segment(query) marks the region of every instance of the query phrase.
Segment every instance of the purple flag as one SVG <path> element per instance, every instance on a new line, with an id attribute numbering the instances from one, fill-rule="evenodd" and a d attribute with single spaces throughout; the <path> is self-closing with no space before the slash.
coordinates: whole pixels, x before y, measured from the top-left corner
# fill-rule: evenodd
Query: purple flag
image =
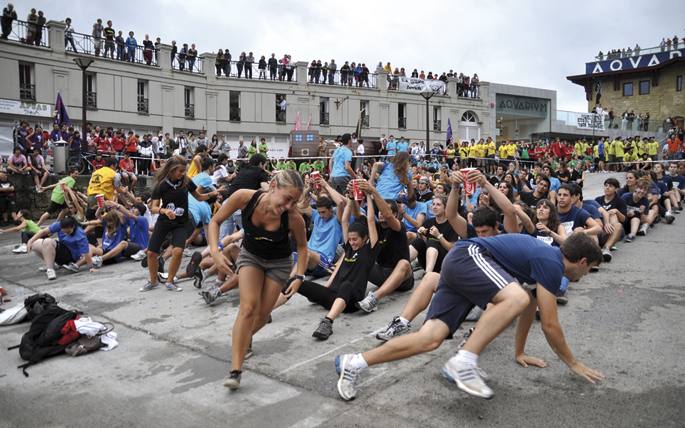
<path id="1" fill-rule="evenodd" d="M 67 111 L 60 94 L 58 92 L 57 96 L 56 103 L 55 107 L 54 124 L 58 124 L 60 127 L 64 124 L 71 125 L 71 123 Z"/>
<path id="2" fill-rule="evenodd" d="M 448 124 L 446 134 L 446 144 L 449 144 L 450 140 L 452 139 L 453 133 L 452 129 L 451 124 L 450 118 L 448 118 Z"/>

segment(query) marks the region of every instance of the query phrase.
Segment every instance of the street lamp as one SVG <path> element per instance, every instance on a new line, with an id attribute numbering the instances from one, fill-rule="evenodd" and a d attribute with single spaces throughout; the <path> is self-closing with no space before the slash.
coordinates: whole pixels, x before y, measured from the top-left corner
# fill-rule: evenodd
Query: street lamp
<path id="1" fill-rule="evenodd" d="M 430 138 L 429 133 L 430 135 L 429 124 L 429 102 L 430 98 L 434 95 L 434 91 L 426 84 L 420 93 L 426 101 L 426 153 L 429 154 L 430 152 Z"/>
<path id="2" fill-rule="evenodd" d="M 82 138 L 85 139 L 86 137 L 86 127 L 87 119 L 86 115 L 87 97 L 87 87 L 86 70 L 94 61 L 93 59 L 84 57 L 78 57 L 73 60 L 82 71 L 82 134 L 83 132 Z"/>

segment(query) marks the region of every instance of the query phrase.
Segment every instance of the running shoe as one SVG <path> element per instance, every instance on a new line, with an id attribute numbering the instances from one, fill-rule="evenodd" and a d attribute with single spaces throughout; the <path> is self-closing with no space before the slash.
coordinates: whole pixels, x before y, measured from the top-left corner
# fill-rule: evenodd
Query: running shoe
<path id="1" fill-rule="evenodd" d="M 323 318 L 320 322 L 319 325 L 312 335 L 314 337 L 320 340 L 327 340 L 333 333 L 332 325 L 332 321 L 327 318 Z"/>
<path id="2" fill-rule="evenodd" d="M 54 269 L 46 269 L 46 275 L 48 280 L 55 280 L 57 277 Z"/>
<path id="3" fill-rule="evenodd" d="M 201 289 L 205 276 L 204 271 L 201 270 L 198 265 L 198 267 L 193 274 L 194 280 L 193 284 L 195 288 Z"/>
<path id="4" fill-rule="evenodd" d="M 612 260 L 612 255 L 610 250 L 606 249 L 602 249 L 603 261 L 606 262 L 611 262 Z"/>
<path id="5" fill-rule="evenodd" d="M 626 236 L 624 240 L 626 243 L 630 243 L 634 241 L 635 237 L 635 235 L 632 235 L 630 234 Z"/>
<path id="6" fill-rule="evenodd" d="M 665 214 L 664 218 L 666 223 L 668 224 L 672 224 L 675 220 L 675 216 L 673 215 L 671 211 L 667 211 Z"/>
<path id="7" fill-rule="evenodd" d="M 154 284 L 149 281 L 138 291 L 143 292 L 145 292 L 150 291 L 158 287 L 159 284 Z"/>
<path id="8" fill-rule="evenodd" d="M 645 223 L 641 225 L 637 233 L 638 236 L 646 236 L 647 233 L 649 229 L 649 225 Z"/>
<path id="9" fill-rule="evenodd" d="M 187 266 L 186 267 L 186 274 L 191 277 L 194 273 L 199 267 L 200 263 L 202 260 L 202 256 L 201 252 L 197 251 L 196 251 L 192 253 L 191 259 Z"/>
<path id="10" fill-rule="evenodd" d="M 224 379 L 223 385 L 231 390 L 236 390 L 240 388 L 241 376 L 241 371 L 237 370 L 233 370 Z"/>
<path id="11" fill-rule="evenodd" d="M 171 283 L 166 283 L 165 286 L 167 291 L 177 292 L 181 292 L 183 289 L 173 282 L 169 282 Z"/>
<path id="12" fill-rule="evenodd" d="M 141 250 L 136 253 L 130 256 L 131 259 L 137 261 L 141 261 L 147 258 L 146 252 L 143 250 Z"/>
<path id="13" fill-rule="evenodd" d="M 378 302 L 376 297 L 373 292 L 369 292 L 364 299 L 360 301 L 355 303 L 358 308 L 367 313 L 370 313 L 378 309 Z"/>
<path id="14" fill-rule="evenodd" d="M 568 297 L 565 295 L 561 295 L 563 296 L 557 296 L 556 299 L 557 305 L 559 305 L 564 306 L 568 304 Z"/>
<path id="15" fill-rule="evenodd" d="M 210 305 L 219 298 L 222 294 L 219 288 L 215 285 L 213 286 L 212 286 L 206 290 L 202 290 L 200 293 L 202 297 L 207 305 Z"/>
<path id="16" fill-rule="evenodd" d="M 97 269 L 98 268 L 102 267 L 103 263 L 103 261 L 101 257 L 99 256 L 93 256 L 92 259 L 93 263 L 93 267 Z"/>
<path id="17" fill-rule="evenodd" d="M 79 272 L 80 268 L 76 263 L 72 262 L 72 263 L 62 265 L 65 269 L 75 273 L 78 272 Z"/>
<path id="18" fill-rule="evenodd" d="M 402 322 L 399 316 L 395 316 L 385 330 L 381 332 L 377 333 L 376 338 L 384 342 L 390 340 L 391 338 L 403 335 L 407 333 L 412 329 L 410 323 L 406 323 Z"/>
<path id="19" fill-rule="evenodd" d="M 339 374 L 339 379 L 337 383 L 337 391 L 342 399 L 348 401 L 354 399 L 357 393 L 356 384 L 362 370 L 351 367 L 350 363 L 354 355 L 352 354 L 344 354 L 342 355 L 338 355 L 335 359 L 336 372 Z"/>
<path id="20" fill-rule="evenodd" d="M 23 254 L 27 253 L 28 249 L 27 248 L 27 244 L 23 244 L 23 243 L 15 247 L 12 251 L 12 252 L 16 254 Z"/>
<path id="21" fill-rule="evenodd" d="M 471 395 L 482 398 L 489 399 L 494 395 L 493 391 L 487 386 L 483 379 L 487 377 L 483 371 L 476 365 L 459 361 L 455 355 L 445 364 L 442 370 L 443 376 L 451 382 L 456 384 L 461 390 Z"/>

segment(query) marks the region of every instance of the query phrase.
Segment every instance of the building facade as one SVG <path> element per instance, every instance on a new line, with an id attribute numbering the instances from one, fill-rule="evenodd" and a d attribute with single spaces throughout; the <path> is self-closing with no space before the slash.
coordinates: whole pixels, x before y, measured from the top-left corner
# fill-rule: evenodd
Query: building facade
<path id="1" fill-rule="evenodd" d="M 32 125 L 51 126 L 56 96 L 60 93 L 73 125 L 81 126 L 83 73 L 73 59 L 87 57 L 94 60 L 85 73 L 87 121 L 94 124 L 133 130 L 137 132 L 170 133 L 205 130 L 208 136 L 222 134 L 236 149 L 238 139 L 266 138 L 276 156 L 286 156 L 289 134 L 298 118 L 303 129 L 308 124 L 327 139 L 354 130 L 361 119 L 363 140 L 376 140 L 389 135 L 423 141 L 428 127 L 431 143 L 445 144 L 448 118 L 455 138 L 466 139 L 494 136 L 494 119 L 486 100 L 490 99 L 488 82 L 480 83 L 480 98 L 457 97 L 456 81 L 448 81 L 446 95 L 436 94 L 429 101 L 429 122 L 426 124 L 426 102 L 420 93 L 390 89 L 386 74 L 372 74 L 368 87 L 342 86 L 338 77 L 333 85 L 308 82 L 307 62 L 292 63 L 292 80 L 258 80 L 256 67 L 252 79 L 217 76 L 215 72 L 215 54 L 201 54 L 191 71 L 181 70 L 171 60 L 171 47 L 162 44 L 150 65 L 138 60 L 130 62 L 96 56 L 88 47 L 92 42 L 87 35 L 75 35 L 78 53 L 64 47 L 64 23 L 49 21 L 44 46 L 34 46 L 10 40 L 0 40 L 0 132 L 4 141 L 18 120 L 27 120 Z M 279 107 L 284 98 L 286 107 L 284 114 Z"/>

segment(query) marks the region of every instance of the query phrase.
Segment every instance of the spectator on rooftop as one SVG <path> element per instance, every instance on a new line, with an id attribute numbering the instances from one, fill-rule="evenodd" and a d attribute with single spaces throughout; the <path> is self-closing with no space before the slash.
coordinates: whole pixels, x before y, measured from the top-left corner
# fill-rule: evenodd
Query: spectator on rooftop
<path id="1" fill-rule="evenodd" d="M 171 45 L 170 60 L 170 64 L 173 68 L 174 59 L 175 60 L 178 53 L 178 49 L 175 40 L 172 40 Z"/>
<path id="2" fill-rule="evenodd" d="M 102 48 L 102 35 L 104 28 L 102 24 L 102 21 L 99 17 L 93 25 L 92 30 L 93 44 L 96 57 L 99 56 Z"/>
<path id="3" fill-rule="evenodd" d="M 68 44 L 70 44 L 72 48 L 73 52 L 77 52 L 77 50 L 74 42 L 73 33 L 74 31 L 72 26 L 71 25 L 71 18 L 66 18 L 65 21 L 65 34 L 64 38 L 65 42 L 65 48 L 67 48 Z"/>
<path id="4" fill-rule="evenodd" d="M 126 40 L 127 54 L 127 60 L 130 62 L 135 62 L 135 58 L 136 52 L 137 42 L 134 36 L 134 32 L 133 31 L 129 31 L 129 36 Z"/>
<path id="5" fill-rule="evenodd" d="M 230 53 L 229 49 L 225 49 L 224 52 L 224 60 L 223 62 L 224 66 L 223 70 L 226 77 L 229 77 L 231 72 L 231 63 L 232 57 Z"/>
<path id="6" fill-rule="evenodd" d="M 181 48 L 178 52 L 178 69 L 181 71 L 185 71 L 186 59 L 188 52 L 188 44 L 184 43 Z"/>
<path id="7" fill-rule="evenodd" d="M 147 65 L 151 65 L 153 56 L 154 47 L 153 42 L 149 39 L 149 35 L 145 33 L 143 44 L 143 57 Z"/>
<path id="8" fill-rule="evenodd" d="M 259 77 L 257 78 L 261 79 L 266 80 L 266 71 L 267 63 L 265 58 L 266 57 L 262 55 L 260 58 L 258 65 L 259 75 Z"/>
<path id="9" fill-rule="evenodd" d="M 105 40 L 104 45 L 104 57 L 107 57 L 109 51 L 110 59 L 114 59 L 115 45 L 115 35 L 116 35 L 115 31 L 112 27 L 112 21 L 108 19 L 107 23 L 107 27 L 104 28 L 103 32 Z"/>
<path id="10" fill-rule="evenodd" d="M 6 40 L 11 32 L 12 28 L 12 22 L 18 19 L 16 11 L 12 3 L 8 3 L 4 9 L 3 7 L 3 12 L 2 17 L 0 22 L 2 31 L 0 37 L 0 38 Z"/>
<path id="11" fill-rule="evenodd" d="M 190 50 L 189 48 L 187 52 L 188 71 L 192 73 L 194 69 L 195 64 L 198 53 L 195 44 L 191 44 Z"/>
<path id="12" fill-rule="evenodd" d="M 269 70 L 270 80 L 276 80 L 276 76 L 278 67 L 278 62 L 276 58 L 275 57 L 275 53 L 272 53 L 271 56 L 268 61 L 268 66 Z"/>
<path id="13" fill-rule="evenodd" d="M 328 66 L 328 81 L 329 85 L 333 85 L 334 83 L 335 74 L 337 70 L 337 64 L 336 64 L 334 59 L 330 59 L 332 60 Z"/>
<path id="14" fill-rule="evenodd" d="M 38 16 L 35 29 L 35 37 L 34 41 L 36 46 L 40 46 L 42 41 L 42 35 L 44 27 L 46 23 L 46 19 L 44 16 L 43 11 L 38 11 Z"/>
<path id="15" fill-rule="evenodd" d="M 117 35 L 115 39 L 117 60 L 123 61 L 127 60 L 127 57 L 125 47 L 126 46 L 124 37 L 123 36 L 123 32 L 120 30 Z"/>
<path id="16" fill-rule="evenodd" d="M 253 64 L 255 61 L 254 56 L 252 52 L 248 52 L 250 53 L 245 57 L 245 77 L 249 79 L 252 79 L 252 70 Z"/>

